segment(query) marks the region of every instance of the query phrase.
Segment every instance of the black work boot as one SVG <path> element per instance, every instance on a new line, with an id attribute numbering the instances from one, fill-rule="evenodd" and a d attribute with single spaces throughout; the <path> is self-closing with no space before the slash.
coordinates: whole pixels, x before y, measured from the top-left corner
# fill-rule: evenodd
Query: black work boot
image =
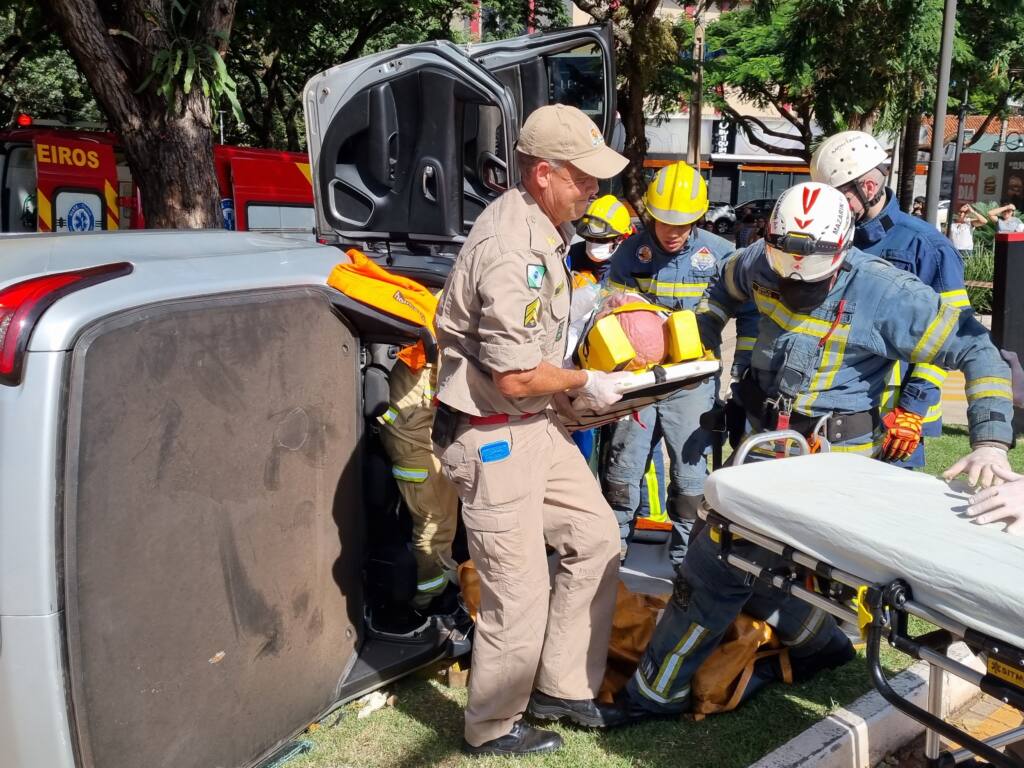
<path id="1" fill-rule="evenodd" d="M 553 697 L 539 691 L 533 691 L 526 712 L 535 719 L 549 721 L 556 721 L 564 718 L 578 725 L 588 728 L 602 728 L 614 726 L 619 716 L 618 711 L 614 706 L 600 703 L 593 699 L 576 700 Z"/>
<path id="2" fill-rule="evenodd" d="M 488 741 L 474 747 L 463 739 L 462 750 L 465 754 L 475 756 L 514 756 L 554 752 L 564 744 L 562 738 L 556 733 L 536 728 L 520 720 L 515 723 L 508 734 Z"/>

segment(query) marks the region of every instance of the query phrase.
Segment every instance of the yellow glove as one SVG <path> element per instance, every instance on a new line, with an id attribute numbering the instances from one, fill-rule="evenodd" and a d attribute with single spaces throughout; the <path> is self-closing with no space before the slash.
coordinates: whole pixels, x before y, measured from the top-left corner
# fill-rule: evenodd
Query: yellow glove
<path id="1" fill-rule="evenodd" d="M 887 461 L 896 462 L 905 460 L 911 456 L 922 440 L 923 417 L 898 407 L 884 417 L 883 424 L 887 431 L 882 448 L 882 458 Z"/>

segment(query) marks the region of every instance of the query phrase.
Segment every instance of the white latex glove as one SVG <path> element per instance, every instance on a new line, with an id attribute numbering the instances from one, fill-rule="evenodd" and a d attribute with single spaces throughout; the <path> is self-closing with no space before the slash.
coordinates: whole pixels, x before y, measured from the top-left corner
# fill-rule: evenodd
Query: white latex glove
<path id="1" fill-rule="evenodd" d="M 1002 356 L 1009 364 L 1011 368 L 1012 380 L 1012 392 L 1014 405 L 1019 408 L 1024 408 L 1024 368 L 1022 366 L 1017 353 L 1005 350 L 1000 350 Z"/>
<path id="2" fill-rule="evenodd" d="M 1024 537 L 1024 476 L 999 467 L 994 467 L 993 472 L 1005 483 L 982 490 L 970 498 L 967 513 L 978 525 L 1006 521 L 1005 532 Z"/>
<path id="3" fill-rule="evenodd" d="M 997 467 L 1007 472 L 1011 471 L 1007 456 L 1007 449 L 993 446 L 982 446 L 972 450 L 971 453 L 959 460 L 943 474 L 944 479 L 951 480 L 961 474 L 966 473 L 968 483 L 973 486 L 984 488 L 1002 483 L 1002 479 L 995 475 L 994 471 Z"/>
<path id="4" fill-rule="evenodd" d="M 588 370 L 586 383 L 576 391 L 576 396 L 573 402 L 574 409 L 578 411 L 587 410 L 600 411 L 619 401 L 622 397 L 620 388 L 633 374 L 626 372 L 619 372 L 607 373 L 599 371 Z"/>

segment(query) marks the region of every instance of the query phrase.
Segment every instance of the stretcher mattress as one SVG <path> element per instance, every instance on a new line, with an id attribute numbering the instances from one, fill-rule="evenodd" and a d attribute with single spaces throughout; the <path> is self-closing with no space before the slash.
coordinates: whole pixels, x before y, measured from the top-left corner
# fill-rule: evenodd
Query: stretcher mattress
<path id="1" fill-rule="evenodd" d="M 787 458 L 721 469 L 710 476 L 705 493 L 711 507 L 728 520 L 792 546 L 822 561 L 877 585 L 901 578 L 911 585 L 914 601 L 987 635 L 1024 648 L 1024 538 L 1004 533 L 1002 524 L 979 526 L 964 514 L 970 493 L 957 483 L 951 486 L 936 478 L 894 467 L 868 458 L 836 453 Z"/>

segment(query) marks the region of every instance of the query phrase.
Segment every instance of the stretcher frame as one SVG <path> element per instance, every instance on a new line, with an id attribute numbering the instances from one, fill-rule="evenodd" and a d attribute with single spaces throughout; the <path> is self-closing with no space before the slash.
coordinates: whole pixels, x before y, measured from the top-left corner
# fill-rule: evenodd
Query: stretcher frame
<path id="1" fill-rule="evenodd" d="M 887 702 L 926 727 L 925 754 L 928 768 L 949 768 L 975 755 L 1000 768 L 1024 768 L 1024 762 L 999 752 L 998 748 L 1024 739 L 1024 724 L 983 741 L 944 720 L 943 703 L 944 671 L 965 680 L 996 699 L 1024 711 L 1024 650 L 983 634 L 914 601 L 911 587 L 901 579 L 878 584 L 838 569 L 795 548 L 733 522 L 714 509 L 704 500 L 698 514 L 712 529 L 712 539 L 718 543 L 722 560 L 757 580 L 820 609 L 843 621 L 859 627 L 866 639 L 866 652 L 872 684 Z M 893 690 L 881 666 L 880 651 L 883 638 L 896 649 L 929 665 L 927 708 L 920 707 Z M 812 452 L 802 434 L 791 430 L 778 430 L 751 435 L 739 446 L 732 464 L 743 464 L 753 450 L 764 445 L 791 442 L 804 454 Z M 783 558 L 785 567 L 769 569 L 733 552 L 731 543 L 739 537 Z M 986 672 L 980 672 L 948 656 L 949 646 L 960 639 L 985 660 Z M 937 629 L 915 638 L 908 630 L 908 618 L 913 615 L 933 624 Z M 962 746 L 953 752 L 941 750 L 940 736 Z M 851 607 L 850 595 L 856 595 L 856 607 Z"/>

